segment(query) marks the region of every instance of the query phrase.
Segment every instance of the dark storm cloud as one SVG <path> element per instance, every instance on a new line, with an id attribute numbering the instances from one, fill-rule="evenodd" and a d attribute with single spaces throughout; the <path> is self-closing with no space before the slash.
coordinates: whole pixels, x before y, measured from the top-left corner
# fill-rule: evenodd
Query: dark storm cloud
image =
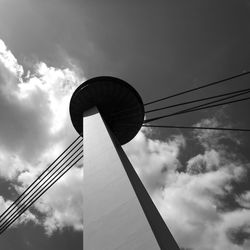
<path id="1" fill-rule="evenodd" d="M 243 227 L 229 229 L 227 232 L 227 236 L 230 240 L 233 243 L 240 246 L 243 245 L 244 241 L 248 239 L 250 239 L 250 235 L 249 228 L 248 226 L 241 226 Z"/>

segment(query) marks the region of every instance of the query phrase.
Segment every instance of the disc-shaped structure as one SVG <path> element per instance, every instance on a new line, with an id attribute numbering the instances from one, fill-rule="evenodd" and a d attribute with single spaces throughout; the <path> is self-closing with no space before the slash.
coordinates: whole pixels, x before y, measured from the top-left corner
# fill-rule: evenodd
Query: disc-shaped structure
<path id="1" fill-rule="evenodd" d="M 122 145 L 130 141 L 137 134 L 141 127 L 144 119 L 144 106 L 141 98 L 137 91 L 133 87 L 123 80 L 114 77 L 106 76 L 102 76 L 100 77 L 96 77 L 88 80 L 83 83 L 76 89 L 71 98 L 70 105 L 70 115 L 74 127 L 80 135 L 82 135 L 83 127 L 83 113 L 91 108 L 96 106 L 105 122 L 121 144 Z"/>

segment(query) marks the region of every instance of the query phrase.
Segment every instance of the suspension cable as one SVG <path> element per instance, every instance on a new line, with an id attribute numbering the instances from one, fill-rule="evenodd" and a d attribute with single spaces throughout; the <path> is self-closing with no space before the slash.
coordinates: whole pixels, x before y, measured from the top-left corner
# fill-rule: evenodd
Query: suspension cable
<path id="1" fill-rule="evenodd" d="M 250 99 L 250 97 L 234 100 L 226 102 L 218 103 L 220 104 L 208 105 L 209 104 L 210 104 L 222 101 L 222 100 L 226 100 L 237 96 L 241 94 L 238 94 L 233 96 L 225 98 L 224 98 L 211 102 L 203 104 L 179 111 L 171 114 L 156 117 L 149 119 L 147 119 L 143 122 L 146 123 L 158 120 L 164 118 L 186 113 L 200 110 L 204 109 L 211 108 L 223 105 L 234 103 L 247 100 Z"/>
<path id="2" fill-rule="evenodd" d="M 151 125 L 143 125 L 145 124 L 141 125 L 144 127 L 161 128 L 166 128 L 183 129 L 192 129 L 209 130 L 214 130 L 231 131 L 235 131 L 246 132 L 250 132 L 250 129 L 238 128 L 231 128 L 215 127 L 207 127 L 191 126 L 183 126 L 167 125 L 155 125 L 149 124 Z"/>
<path id="3" fill-rule="evenodd" d="M 171 108 L 180 106 L 190 104 L 197 102 L 199 102 L 212 99 L 225 96 L 232 95 L 238 93 L 243 93 L 243 95 L 245 91 L 247 94 L 250 90 L 250 88 L 248 88 L 244 89 L 235 91 L 222 94 L 217 95 L 204 98 L 194 100 L 180 103 L 159 108 L 154 109 L 146 111 L 145 112 L 145 113 L 149 113 L 162 110 Z"/>
<path id="4" fill-rule="evenodd" d="M 22 198 L 26 199 L 26 198 L 28 199 L 23 202 L 25 203 L 21 203 L 20 207 L 19 208 L 17 204 L 4 218 L 5 222 L 4 223 L 9 220 L 9 217 L 13 217 L 13 211 L 15 215 L 15 213 L 18 213 L 22 206 L 23 206 L 34 196 L 35 196 L 39 189 L 43 188 L 43 185 L 51 179 L 56 173 L 57 172 L 62 168 L 64 164 L 74 156 L 81 148 L 81 146 L 63 163 L 53 174 L 52 172 L 52 175 L 48 177 L 48 179 L 44 181 L 44 179 L 45 179 L 45 177 L 39 182 L 43 181 L 45 182 L 43 182 L 40 187 L 38 184 L 33 188 L 31 190 L 31 196 L 27 195 Z M 72 153 L 72 150 L 71 151 Z"/>
<path id="5" fill-rule="evenodd" d="M 15 206 L 15 204 L 18 204 L 18 201 L 21 200 L 22 200 L 22 198 L 32 187 L 45 173 L 46 172 L 50 169 L 55 162 L 68 150 L 75 142 L 77 142 L 78 139 L 82 137 L 80 136 L 79 136 L 56 158 L 42 173 L 36 178 L 22 194 L 7 208 L 3 214 L 2 213 L 0 217 L 0 221 L 1 223 L 2 219 L 5 215 L 11 208 Z"/>
<path id="6" fill-rule="evenodd" d="M 82 141 L 82 140 L 75 145 L 55 166 L 51 169 L 50 169 L 55 162 L 68 150 L 69 150 L 72 145 L 74 145 L 81 136 L 80 136 L 74 140 L 57 158 L 52 164 L 51 163 L 47 169 L 42 172 L 36 180 L 34 180 L 32 184 L 23 192 L 21 196 L 18 197 L 15 202 L 13 202 L 9 208 L 1 215 L 1 222 L 7 218 L 9 217 L 9 215 L 13 213 L 13 210 L 17 212 L 21 209 L 19 208 L 21 207 L 17 208 L 20 203 L 29 196 L 30 193 L 34 193 L 31 195 L 35 195 L 36 194 L 32 191 L 36 190 L 36 191 L 44 185 L 58 170 L 58 168 L 38 189 L 35 188 L 38 187 L 41 182 L 43 182 L 48 175 L 49 174 L 73 151 Z M 71 155 L 62 165 L 61 167 L 72 157 Z M 22 206 L 29 200 L 27 200 L 20 206 Z M 49 171 L 44 177 L 43 175 L 49 170 Z M 79 150 L 78 148 L 77 152 Z"/>
<path id="7" fill-rule="evenodd" d="M 83 157 L 82 153 L 83 153 L 83 150 L 81 150 L 81 152 L 80 152 L 61 170 L 60 171 L 50 182 L 46 184 L 44 188 L 37 193 L 35 197 L 31 198 L 33 199 L 29 201 L 29 203 L 24 206 L 21 211 L 20 211 L 10 220 L 3 224 L 0 229 L 0 234 L 2 234 L 9 226 L 15 222 L 15 220 L 19 218 L 30 206 L 46 192 L 55 182 L 59 179 L 69 170 Z M 78 159 L 77 157 L 80 155 L 80 156 Z"/>
<path id="8" fill-rule="evenodd" d="M 224 78 L 224 79 L 213 82 L 197 87 L 184 91 L 178 93 L 162 98 L 154 100 L 144 104 L 144 106 L 146 106 L 155 103 L 174 97 L 178 96 L 191 92 L 201 89 L 211 86 L 219 84 L 236 78 L 244 76 L 248 74 L 250 74 L 250 71 L 247 71 L 230 77 Z"/>
<path id="9" fill-rule="evenodd" d="M 59 161 L 56 165 L 45 174 L 46 172 L 56 161 L 55 161 L 44 171 L 42 173 L 38 178 L 34 180 L 32 184 L 23 192 L 21 196 L 19 196 L 17 200 L 14 202 L 12 204 L 1 216 L 0 222 L 1 222 L 7 218 L 13 212 L 18 205 L 19 204 L 28 197 L 29 197 L 29 194 L 33 193 L 37 186 L 38 187 L 40 183 L 44 181 L 47 176 L 66 158 L 82 141 L 83 140 L 81 140 Z M 60 156 L 62 156 L 73 144 L 76 140 L 57 158 L 56 160 L 60 159 Z M 77 139 L 80 138 L 79 136 Z M 68 160 L 67 158 L 66 163 Z M 65 163 L 66 162 L 62 163 L 65 164 Z M 52 176 L 54 174 L 53 172 Z M 46 174 L 45 175 L 45 176 L 42 175 Z M 40 177 L 44 176 L 43 177 L 43 178 Z"/>
<path id="10" fill-rule="evenodd" d="M 53 176 L 50 176 L 49 179 L 46 180 L 44 184 L 43 182 L 43 185 L 38 188 L 35 193 L 33 193 L 31 197 L 18 207 L 16 205 L 16 209 L 14 215 L 13 213 L 11 217 L 14 217 L 16 213 L 17 214 L 18 214 L 22 208 L 23 207 L 25 206 L 25 203 L 27 203 L 35 197 L 40 189 L 43 189 L 43 187 L 46 183 L 46 182 L 50 181 L 51 177 L 53 178 Z M 4 224 L 10 220 L 10 219 L 9 217 L 0 227 L 1 230 L 1 226 L 2 228 Z M 66 162 L 64 162 L 60 168 L 64 167 L 63 166 Z M 80 150 L 78 150 L 70 157 L 71 159 L 73 155 L 78 151 Z M 53 174 L 55 177 L 56 172 Z M 60 170 L 59 168 L 57 171 L 57 173 L 59 169 Z"/>

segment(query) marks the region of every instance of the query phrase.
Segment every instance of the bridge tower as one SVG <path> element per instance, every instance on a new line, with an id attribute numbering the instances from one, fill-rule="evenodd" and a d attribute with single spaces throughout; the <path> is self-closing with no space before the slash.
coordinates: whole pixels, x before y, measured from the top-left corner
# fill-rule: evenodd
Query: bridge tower
<path id="1" fill-rule="evenodd" d="M 179 249 L 174 239 L 131 164 L 121 146 L 133 139 L 140 129 L 144 119 L 144 106 L 141 97 L 133 87 L 121 79 L 105 76 L 90 79 L 79 86 L 75 91 L 72 96 L 70 104 L 70 114 L 73 125 L 79 134 L 83 135 L 83 148 L 84 153 L 83 162 L 84 175 L 83 186 L 83 250 L 175 250 Z"/>

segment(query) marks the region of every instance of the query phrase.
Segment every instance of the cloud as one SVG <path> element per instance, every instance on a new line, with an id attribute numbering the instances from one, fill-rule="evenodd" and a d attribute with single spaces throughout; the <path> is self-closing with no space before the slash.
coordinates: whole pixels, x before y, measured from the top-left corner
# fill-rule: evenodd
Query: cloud
<path id="1" fill-rule="evenodd" d="M 65 175 L 48 191 L 45 194 L 35 205 L 38 211 L 46 215 L 43 220 L 43 224 L 45 228 L 48 235 L 51 235 L 53 231 L 57 230 L 61 230 L 65 227 L 69 227 L 71 226 L 76 230 L 83 230 L 82 220 L 83 222 L 82 213 L 82 188 L 83 169 L 75 167 Z"/>
<path id="2" fill-rule="evenodd" d="M 226 149 L 229 141 L 234 143 L 238 145 L 242 142 L 238 139 L 235 132 L 234 134 L 229 131 L 209 130 L 194 130 L 193 133 L 194 136 L 204 148 L 208 150 L 212 148 L 220 150 Z M 222 110 L 221 112 L 217 112 L 218 114 L 216 117 L 204 119 L 194 125 L 194 126 L 207 127 L 228 127 L 228 128 L 232 127 L 231 124 L 226 124 L 225 126 L 225 122 L 220 121 L 226 116 Z"/>
<path id="3" fill-rule="evenodd" d="M 5 44 L 1 39 L 0 41 L 0 60 L 3 66 L 7 69 L 8 69 L 9 73 L 7 72 L 5 72 L 4 76 L 7 76 L 13 74 L 13 76 L 15 76 L 20 80 L 24 72 L 24 71 L 22 66 L 18 64 L 17 60 L 10 50 L 8 50 L 6 45 Z M 3 72 L 2 68 L 1 66 L 1 69 Z M 5 79 L 7 79 L 6 77 Z"/>
<path id="4" fill-rule="evenodd" d="M 237 209 L 237 210 L 227 213 L 223 214 L 223 219 L 224 223 L 222 225 L 222 229 L 226 232 L 226 236 L 234 246 L 235 247 L 231 249 L 241 249 L 245 250 L 249 249 L 250 243 L 250 210 L 248 209 Z M 226 244 L 222 241 L 221 246 L 222 248 L 224 243 L 226 247 Z"/>
<path id="5" fill-rule="evenodd" d="M 224 200 L 228 197 L 233 197 L 233 191 L 235 183 L 240 183 L 246 175 L 248 168 L 248 164 L 243 161 L 228 145 L 228 141 L 237 146 L 240 142 L 233 134 L 215 131 L 203 130 L 194 133 L 192 138 L 198 142 L 203 152 L 198 154 L 187 160 L 182 167 L 179 159 L 183 150 L 188 150 L 187 138 L 180 136 L 175 136 L 165 141 L 161 141 L 147 138 L 146 133 L 140 133 L 131 144 L 126 146 L 126 151 L 146 187 L 167 224 L 180 246 L 186 249 L 203 250 L 215 250 L 226 249 L 233 250 L 248 249 L 249 245 L 249 236 L 246 232 L 250 226 L 249 215 L 250 210 L 242 210 L 240 207 L 232 209 L 224 204 Z M 245 193 L 237 199 L 241 205 L 248 205 L 248 193 Z M 201 122 L 208 126 L 220 124 L 215 117 Z M 239 220 L 233 218 L 239 218 Z"/>
<path id="6" fill-rule="evenodd" d="M 20 193 L 73 141 L 77 135 L 72 127 L 68 111 L 68 107 L 71 96 L 75 88 L 84 80 L 75 70 L 67 68 L 63 69 L 51 67 L 42 62 L 35 64 L 33 70 L 25 73 L 23 68 L 12 53 L 7 47 L 1 39 L 0 42 L 0 112 L 1 116 L 0 131 L 0 138 L 1 142 L 0 151 L 0 177 L 12 182 L 18 193 Z M 74 169 L 58 182 L 52 191 L 48 192 L 36 205 L 37 210 L 45 213 L 45 218 L 38 222 L 45 226 L 46 230 L 50 233 L 55 230 L 64 226 L 72 226 L 79 229 L 79 211 L 80 204 L 75 201 L 82 197 L 76 190 L 75 183 L 79 183 L 80 169 Z M 20 218 L 20 223 L 37 218 L 31 212 L 27 212 L 28 216 L 24 219 Z M 61 199 L 55 199 L 58 197 L 60 188 L 65 192 Z M 66 194 L 68 194 L 68 206 L 64 207 Z M 42 210 L 45 206 L 48 210 Z M 64 208 L 63 212 L 60 208 Z"/>
<path id="7" fill-rule="evenodd" d="M 192 158 L 188 160 L 187 165 L 187 172 L 191 174 L 205 173 L 214 169 L 218 169 L 218 168 L 220 165 L 220 160 L 219 153 L 216 151 L 212 149 L 213 150 L 207 151 L 202 155 L 203 154 L 199 154 Z"/>
<path id="8" fill-rule="evenodd" d="M 66 136 L 66 140 L 70 142 L 69 138 L 74 136 L 74 130 L 68 129 L 71 125 L 69 119 L 68 110 L 68 106 L 71 95 L 77 85 L 83 80 L 73 71 L 69 69 L 58 69 L 48 66 L 42 62 L 35 65 L 33 71 L 25 76 L 21 65 L 19 65 L 13 54 L 8 50 L 2 40 L 0 40 L 0 66 L 1 70 L 0 95 L 0 112 L 1 116 L 0 133 L 1 145 L 8 151 L 18 155 L 24 159 L 34 163 L 37 155 L 45 154 L 48 147 L 55 145 L 58 141 L 62 142 L 61 136 L 68 132 L 70 136 Z"/>
<path id="9" fill-rule="evenodd" d="M 180 165 L 178 158 L 180 148 L 185 147 L 185 140 L 183 136 L 173 136 L 172 138 L 165 142 L 157 140 L 148 139 L 145 134 L 149 133 L 147 129 L 143 129 L 143 130 L 139 132 L 132 142 L 126 145 L 124 148 L 131 161 L 137 172 L 141 178 L 145 186 L 147 186 L 149 192 L 152 196 L 156 190 L 163 188 L 166 184 L 167 178 L 169 173 L 177 170 Z"/>
<path id="10" fill-rule="evenodd" d="M 18 219 L 15 224 L 11 225 L 15 227 L 16 227 L 21 224 L 25 224 L 28 222 L 32 222 L 36 224 L 38 224 L 38 221 L 36 217 L 28 210 L 26 212 L 21 215 Z M 9 200 L 5 200 L 1 195 L 0 197 L 0 214 L 2 214 L 12 203 L 13 202 Z M 14 211 L 10 213 L 9 216 L 5 217 L 5 219 L 1 218 L 2 219 L 1 224 L 1 226 L 6 225 L 9 220 L 10 220 L 11 216 L 14 212 L 16 210 L 8 210 L 10 211 Z"/>
<path id="11" fill-rule="evenodd" d="M 250 191 L 247 191 L 241 194 L 241 195 L 236 198 L 236 200 L 241 206 L 245 208 L 249 208 L 250 210 Z"/>
<path id="12" fill-rule="evenodd" d="M 0 136 L 2 143 L 7 150 L 17 154 L 28 160 L 33 160 L 52 144 L 56 141 L 66 124 L 68 115 L 66 107 L 69 101 L 70 96 L 74 88 L 81 81 L 68 69 L 61 70 L 46 66 L 44 63 L 37 64 L 33 74 L 25 81 L 18 79 L 17 71 L 11 70 L 19 67 L 18 64 L 14 67 L 13 64 L 17 61 L 13 60 L 9 64 L 5 62 L 9 57 L 5 56 L 5 61 L 2 62 L 5 68 L 1 75 L 5 75 L 10 74 L 12 77 L 5 81 L 1 81 L 0 104 L 1 121 L 0 128 Z M 5 54 L 11 53 L 6 50 Z M 11 69 L 6 67 L 11 66 Z"/>

